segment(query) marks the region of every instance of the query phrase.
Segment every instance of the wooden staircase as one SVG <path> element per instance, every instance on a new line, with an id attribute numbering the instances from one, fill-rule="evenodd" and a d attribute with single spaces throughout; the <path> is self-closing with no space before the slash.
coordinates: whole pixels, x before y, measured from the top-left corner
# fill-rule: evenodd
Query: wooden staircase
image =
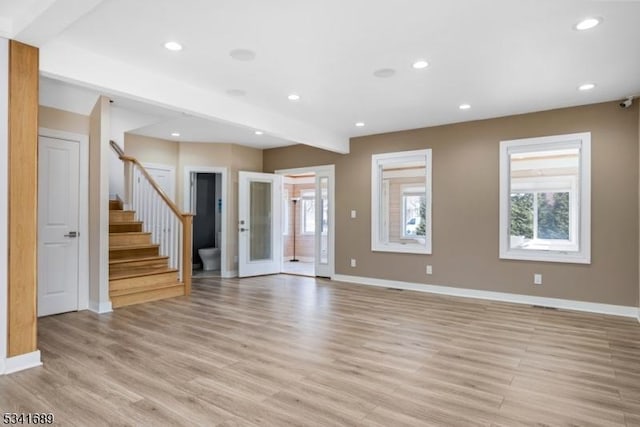
<path id="1" fill-rule="evenodd" d="M 159 245 L 151 243 L 151 233 L 143 232 L 143 223 L 135 220 L 135 211 L 124 211 L 120 200 L 110 200 L 109 231 L 109 295 L 114 308 L 183 295 L 185 295 L 185 285 L 179 281 L 178 270 L 169 267 L 169 261 L 167 256 L 161 256 L 159 252 Z"/>

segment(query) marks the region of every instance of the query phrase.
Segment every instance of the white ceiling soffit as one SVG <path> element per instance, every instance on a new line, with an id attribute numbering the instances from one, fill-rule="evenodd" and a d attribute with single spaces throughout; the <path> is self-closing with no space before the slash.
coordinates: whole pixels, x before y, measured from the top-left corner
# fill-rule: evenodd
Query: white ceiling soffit
<path id="1" fill-rule="evenodd" d="M 31 45 L 38 47 L 60 33 L 103 1 L 104 0 L 3 0 L 0 4 L 0 35 L 8 38 L 12 38 Z"/>
<path id="2" fill-rule="evenodd" d="M 295 143 L 266 133 L 256 134 L 254 130 L 245 127 L 235 126 L 231 124 L 218 122 L 185 115 L 151 124 L 128 132 L 135 134 L 176 141 L 229 143 L 264 149 L 287 146 Z M 180 135 L 171 135 L 176 132 Z"/>
<path id="3" fill-rule="evenodd" d="M 263 131 L 267 134 L 281 139 L 314 146 L 346 154 L 349 150 L 349 141 L 347 136 L 340 135 L 286 116 L 278 112 L 237 100 L 229 95 L 212 90 L 195 86 L 186 81 L 150 71 L 123 61 L 100 55 L 88 50 L 58 41 L 52 41 L 40 50 L 40 71 L 43 76 L 91 87 L 102 92 L 176 110 L 200 118 L 226 122 Z"/>
<path id="4" fill-rule="evenodd" d="M 55 108 L 83 115 L 90 115 L 91 112 L 101 94 L 97 91 L 69 84 L 44 77 L 40 77 L 39 92 L 39 105 L 47 107 Z"/>

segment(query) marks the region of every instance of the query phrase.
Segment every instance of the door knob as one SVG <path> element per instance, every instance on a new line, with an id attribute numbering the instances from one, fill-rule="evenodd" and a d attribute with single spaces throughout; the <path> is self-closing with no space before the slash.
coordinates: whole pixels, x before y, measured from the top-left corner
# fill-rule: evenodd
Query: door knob
<path id="1" fill-rule="evenodd" d="M 68 233 L 70 234 L 65 234 L 64 237 L 73 238 L 75 238 L 79 236 L 79 233 L 75 231 L 72 231 Z"/>

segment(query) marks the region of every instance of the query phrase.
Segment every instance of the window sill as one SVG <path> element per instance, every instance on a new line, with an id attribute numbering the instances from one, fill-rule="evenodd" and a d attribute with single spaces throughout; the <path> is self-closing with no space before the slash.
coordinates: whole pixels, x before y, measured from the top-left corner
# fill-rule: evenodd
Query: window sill
<path id="1" fill-rule="evenodd" d="M 501 251 L 499 258 L 509 260 L 532 261 L 552 262 L 559 263 L 591 264 L 590 256 L 577 252 L 550 250 L 513 249 L 506 251 Z"/>

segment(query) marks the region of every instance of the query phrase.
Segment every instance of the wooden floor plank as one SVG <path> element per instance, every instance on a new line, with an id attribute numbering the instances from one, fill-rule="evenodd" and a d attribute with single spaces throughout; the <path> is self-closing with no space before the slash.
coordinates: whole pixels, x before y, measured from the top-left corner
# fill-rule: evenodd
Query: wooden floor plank
<path id="1" fill-rule="evenodd" d="M 195 278 L 192 295 L 121 308 L 105 316 L 87 312 L 68 313 L 39 319 L 39 346 L 45 366 L 0 378 L 0 410 L 12 412 L 53 412 L 59 425 L 208 425 L 225 427 L 244 426 L 531 426 L 535 425 L 640 426 L 640 325 L 633 319 L 566 311 L 352 285 L 300 276 L 280 275 L 245 279 Z"/>

